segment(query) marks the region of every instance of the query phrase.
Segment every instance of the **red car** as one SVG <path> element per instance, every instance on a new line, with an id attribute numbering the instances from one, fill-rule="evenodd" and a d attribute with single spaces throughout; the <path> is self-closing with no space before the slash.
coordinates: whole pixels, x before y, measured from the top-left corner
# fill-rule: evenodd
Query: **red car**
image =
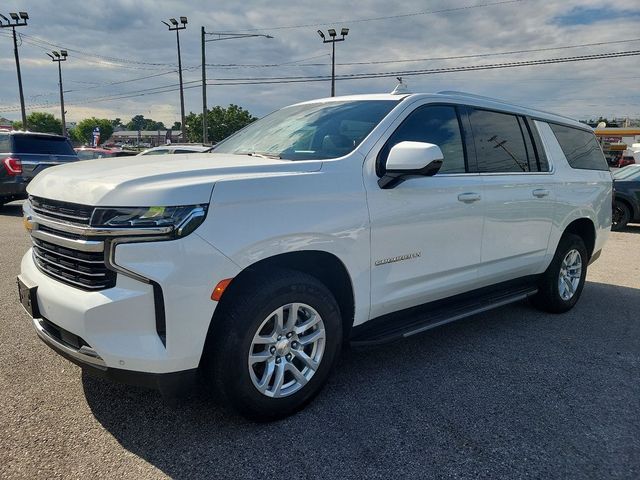
<path id="1" fill-rule="evenodd" d="M 101 148 L 91 147 L 81 147 L 75 149 L 77 155 L 80 160 L 84 160 L 104 158 L 124 156 L 130 156 L 135 155 L 139 152 L 132 151 L 120 150 L 114 150 Z"/>

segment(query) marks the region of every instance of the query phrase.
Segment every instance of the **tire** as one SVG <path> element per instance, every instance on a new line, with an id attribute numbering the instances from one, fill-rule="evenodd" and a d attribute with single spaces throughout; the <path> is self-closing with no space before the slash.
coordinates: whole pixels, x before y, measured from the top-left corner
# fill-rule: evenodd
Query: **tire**
<path id="1" fill-rule="evenodd" d="M 286 417 L 302 409 L 320 392 L 337 360 L 342 342 L 342 327 L 339 307 L 331 292 L 315 277 L 292 270 L 280 269 L 257 275 L 232 289 L 233 282 L 219 306 L 220 316 L 216 315 L 204 353 L 204 379 L 224 404 L 248 419 L 256 421 L 271 421 Z M 300 331 L 306 325 L 318 322 L 304 331 L 295 332 L 286 327 L 281 340 L 276 327 L 277 318 L 282 318 L 285 327 L 294 308 L 297 312 L 295 324 Z M 250 366 L 249 352 L 261 359 Z M 317 339 L 314 344 L 301 345 L 314 335 Z M 255 342 L 258 333 L 262 341 L 267 342 L 264 346 Z M 281 387 L 277 384 L 280 372 L 284 372 Z M 304 357 L 312 360 L 308 363 L 301 361 Z M 265 341 L 273 333 L 272 341 Z M 287 338 L 286 330 L 292 337 Z"/>
<path id="2" fill-rule="evenodd" d="M 583 291 L 587 270 L 588 256 L 584 241 L 578 235 L 565 233 L 560 241 L 553 259 L 551 263 L 540 279 L 538 292 L 532 299 L 533 304 L 540 309 L 552 313 L 563 313 L 574 307 Z M 580 263 L 579 275 L 575 268 L 566 269 L 563 263 L 567 258 L 570 265 L 575 257 Z M 561 276 L 565 271 L 569 276 L 573 271 L 573 277 L 568 281 L 561 282 Z M 567 257 L 572 253 L 571 258 Z M 569 283 L 573 289 L 569 288 Z"/>
<path id="3" fill-rule="evenodd" d="M 612 231 L 618 231 L 624 229 L 627 225 L 627 224 L 631 219 L 631 212 L 628 206 L 623 202 L 617 199 L 614 204 L 613 213 Z"/>

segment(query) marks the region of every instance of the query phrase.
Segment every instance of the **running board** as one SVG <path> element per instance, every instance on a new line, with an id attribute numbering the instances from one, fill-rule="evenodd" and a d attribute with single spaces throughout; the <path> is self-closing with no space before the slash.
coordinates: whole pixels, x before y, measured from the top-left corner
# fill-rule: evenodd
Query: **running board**
<path id="1" fill-rule="evenodd" d="M 509 285 L 502 284 L 430 303 L 380 317 L 353 328 L 350 342 L 352 346 L 368 346 L 392 342 L 458 320 L 483 312 L 525 299 L 537 293 L 537 287 L 528 278 L 514 286 L 512 281 Z"/>

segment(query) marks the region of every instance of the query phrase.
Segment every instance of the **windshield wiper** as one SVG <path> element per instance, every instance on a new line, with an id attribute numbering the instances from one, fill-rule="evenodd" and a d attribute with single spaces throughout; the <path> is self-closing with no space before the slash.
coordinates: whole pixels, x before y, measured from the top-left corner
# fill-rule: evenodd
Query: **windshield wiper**
<path id="1" fill-rule="evenodd" d="M 238 154 L 252 156 L 268 159 L 281 159 L 280 155 L 267 153 L 265 152 L 238 152 Z"/>

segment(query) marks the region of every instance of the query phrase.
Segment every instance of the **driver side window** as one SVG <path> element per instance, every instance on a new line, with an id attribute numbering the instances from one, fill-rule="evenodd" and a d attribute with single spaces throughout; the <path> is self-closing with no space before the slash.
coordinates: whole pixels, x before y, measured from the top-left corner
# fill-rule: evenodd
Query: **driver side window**
<path id="1" fill-rule="evenodd" d="M 384 175 L 386 162 L 389 152 L 394 145 L 403 141 L 411 141 L 429 143 L 439 146 L 444 156 L 444 162 L 438 173 L 466 173 L 465 151 L 463 144 L 459 120 L 455 107 L 444 105 L 427 105 L 418 108 L 411 113 L 395 131 L 381 150 L 377 158 L 376 171 L 379 176 Z"/>

